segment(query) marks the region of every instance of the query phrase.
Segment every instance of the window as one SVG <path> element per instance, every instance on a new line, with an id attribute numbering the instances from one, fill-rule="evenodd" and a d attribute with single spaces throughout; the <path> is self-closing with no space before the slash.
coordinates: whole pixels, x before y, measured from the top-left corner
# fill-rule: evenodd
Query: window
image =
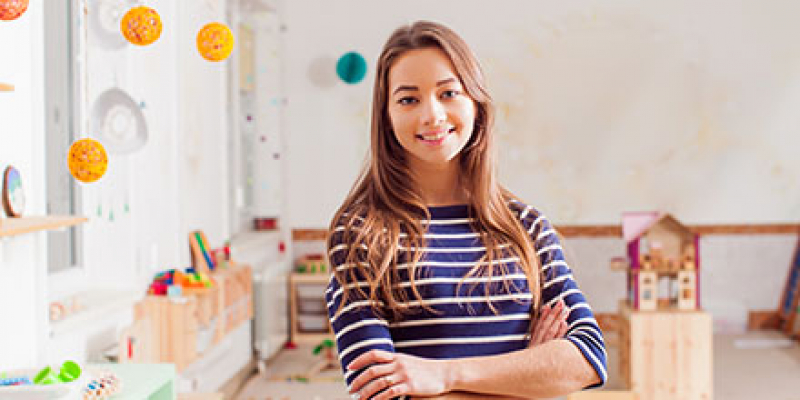
<path id="1" fill-rule="evenodd" d="M 71 144 L 81 128 L 81 116 L 78 62 L 78 37 L 77 32 L 79 14 L 78 3 L 70 1 L 48 2 L 44 8 L 45 73 L 45 130 L 47 213 L 53 215 L 73 215 L 78 214 L 80 202 L 78 186 L 66 167 L 66 155 Z M 80 228 L 74 227 L 65 230 L 48 232 L 48 247 L 47 258 L 48 272 L 52 273 L 71 270 L 81 264 L 80 245 Z"/>

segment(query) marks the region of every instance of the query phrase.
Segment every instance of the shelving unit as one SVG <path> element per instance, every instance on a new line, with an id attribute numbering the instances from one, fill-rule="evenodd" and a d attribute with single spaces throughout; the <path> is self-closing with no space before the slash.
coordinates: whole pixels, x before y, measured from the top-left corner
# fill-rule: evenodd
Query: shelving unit
<path id="1" fill-rule="evenodd" d="M 328 322 L 325 295 L 325 288 L 330 278 L 330 273 L 291 273 L 289 281 L 290 324 L 291 343 L 315 343 L 333 337 L 333 332 Z"/>
<path id="2" fill-rule="evenodd" d="M 30 217 L 8 218 L 0 219 L 0 237 L 9 237 L 33 232 L 60 229 L 80 224 L 89 220 L 85 217 L 67 216 L 32 216 Z"/>

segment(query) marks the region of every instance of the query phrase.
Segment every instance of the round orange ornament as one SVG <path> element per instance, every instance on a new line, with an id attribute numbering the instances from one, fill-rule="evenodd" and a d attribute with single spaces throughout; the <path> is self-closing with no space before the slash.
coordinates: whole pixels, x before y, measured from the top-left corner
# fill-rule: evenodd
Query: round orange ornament
<path id="1" fill-rule="evenodd" d="M 27 10 L 29 1 L 27 0 L 0 0 L 0 20 L 15 20 L 20 16 Z"/>
<path id="2" fill-rule="evenodd" d="M 82 182 L 87 183 L 95 182 L 103 176 L 107 169 L 108 161 L 107 154 L 104 148 L 98 141 L 91 139 L 82 139 L 73 143 L 70 148 L 68 158 L 68 164 L 70 172 L 76 179 Z"/>
<path id="3" fill-rule="evenodd" d="M 156 41 L 160 36 L 162 29 L 162 22 L 159 15 L 154 9 L 144 6 L 139 6 L 131 9 L 122 17 L 120 24 L 120 28 L 123 35 L 129 42 L 138 45 L 148 45 Z"/>
<path id="4" fill-rule="evenodd" d="M 234 42 L 234 37 L 231 31 L 226 25 L 217 22 L 207 24 L 198 32 L 197 39 L 197 49 L 202 57 L 209 61 L 221 61 L 227 58 L 232 53 Z"/>

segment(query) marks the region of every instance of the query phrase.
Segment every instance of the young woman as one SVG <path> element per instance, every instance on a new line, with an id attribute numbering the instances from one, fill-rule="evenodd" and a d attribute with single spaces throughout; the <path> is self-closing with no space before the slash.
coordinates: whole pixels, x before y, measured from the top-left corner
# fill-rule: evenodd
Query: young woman
<path id="1" fill-rule="evenodd" d="M 548 398 L 599 385 L 606 381 L 606 354 L 602 334 L 567 265 L 555 230 L 543 215 L 508 192 L 496 181 L 492 127 L 494 111 L 478 62 L 464 41 L 448 28 L 432 22 L 419 22 L 397 29 L 386 42 L 377 64 L 371 127 L 371 160 L 331 222 L 328 244 L 329 256 L 335 272 L 326 293 L 329 314 L 349 390 L 357 398 L 388 399 L 406 395 L 418 397 L 453 396 Z"/>

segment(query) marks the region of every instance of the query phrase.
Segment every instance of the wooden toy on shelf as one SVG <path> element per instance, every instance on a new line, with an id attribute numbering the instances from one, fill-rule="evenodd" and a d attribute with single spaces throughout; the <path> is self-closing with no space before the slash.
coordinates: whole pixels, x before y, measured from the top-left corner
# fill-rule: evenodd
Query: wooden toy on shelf
<path id="1" fill-rule="evenodd" d="M 323 273 L 327 274 L 329 270 L 328 264 L 323 254 L 309 254 L 298 259 L 295 266 L 295 272 L 300 273 Z"/>
<path id="2" fill-rule="evenodd" d="M 628 298 L 634 310 L 663 310 L 667 309 L 690 310 L 700 309 L 699 290 L 699 236 L 669 214 L 656 212 L 641 212 L 639 213 L 624 213 L 623 218 L 623 235 L 627 245 L 627 276 Z M 612 262 L 612 269 L 619 269 L 623 263 L 615 258 Z M 667 293 L 660 293 L 661 282 L 665 280 L 668 286 Z"/>
<path id="3" fill-rule="evenodd" d="M 22 186 L 22 182 L 19 171 L 12 166 L 8 166 L 3 173 L 2 190 L 2 204 L 7 216 L 16 218 L 21 217 L 25 206 L 25 196 Z"/>
<path id="4" fill-rule="evenodd" d="M 216 266 L 209 251 L 208 241 L 205 235 L 202 231 L 194 231 L 189 234 L 189 239 L 191 254 L 192 265 L 196 271 L 207 273 L 215 269 Z"/>

